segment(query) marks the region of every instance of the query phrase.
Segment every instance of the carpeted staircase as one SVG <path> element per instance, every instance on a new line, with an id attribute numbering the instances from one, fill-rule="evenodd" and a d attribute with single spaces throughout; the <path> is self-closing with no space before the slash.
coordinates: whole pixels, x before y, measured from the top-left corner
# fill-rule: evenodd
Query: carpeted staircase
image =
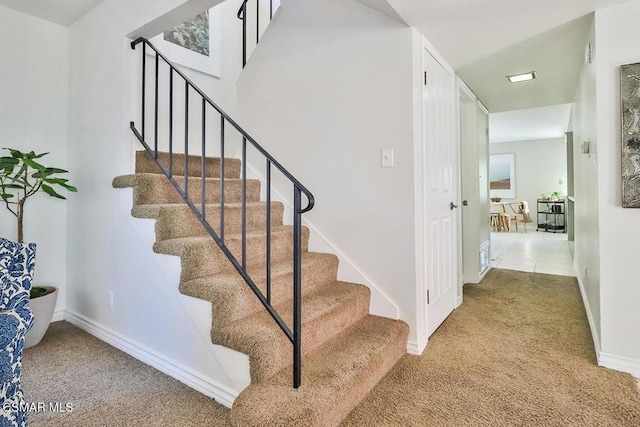
<path id="1" fill-rule="evenodd" d="M 302 386 L 296 390 L 292 386 L 292 345 L 223 253 L 148 154 L 142 150 L 136 154 L 136 174 L 116 177 L 112 183 L 115 188 L 133 187 L 133 217 L 156 219 L 156 242 L 153 249 L 158 253 L 181 256 L 180 293 L 212 302 L 211 342 L 248 354 L 250 361 L 251 385 L 240 394 L 233 405 L 232 418 L 234 424 L 244 426 L 264 425 L 329 426 L 338 424 L 406 352 L 408 328 L 404 322 L 369 315 L 369 290 L 365 286 L 337 281 L 338 259 L 334 255 L 308 252 L 308 229 L 303 229 L 302 283 L 303 287 L 302 312 L 303 359 Z M 292 227 L 283 225 L 283 204 L 272 202 L 271 275 L 272 303 L 288 326 L 292 324 Z M 247 265 L 250 275 L 261 290 L 265 292 L 266 260 L 265 203 L 260 201 L 260 181 L 247 180 Z M 236 258 L 240 260 L 242 222 L 240 160 L 225 158 L 225 242 Z M 212 226 L 218 230 L 220 203 L 220 159 L 205 158 L 206 216 Z M 189 156 L 189 194 L 196 206 L 201 203 L 201 159 L 197 156 Z M 184 183 L 184 155 L 174 153 L 173 172 L 179 185 Z M 159 160 L 168 166 L 168 154 L 159 152 Z"/>

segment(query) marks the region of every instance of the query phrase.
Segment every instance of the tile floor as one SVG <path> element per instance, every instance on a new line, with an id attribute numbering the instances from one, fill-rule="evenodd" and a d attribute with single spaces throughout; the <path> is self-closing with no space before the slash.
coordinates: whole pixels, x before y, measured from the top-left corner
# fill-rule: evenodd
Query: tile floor
<path id="1" fill-rule="evenodd" d="M 513 230 L 509 232 L 491 232 L 492 267 L 531 272 L 570 276 L 575 276 L 573 264 L 573 242 L 568 242 L 566 233 L 535 232 L 535 224 L 528 224 L 527 233 L 523 232 L 520 226 L 520 232 Z"/>

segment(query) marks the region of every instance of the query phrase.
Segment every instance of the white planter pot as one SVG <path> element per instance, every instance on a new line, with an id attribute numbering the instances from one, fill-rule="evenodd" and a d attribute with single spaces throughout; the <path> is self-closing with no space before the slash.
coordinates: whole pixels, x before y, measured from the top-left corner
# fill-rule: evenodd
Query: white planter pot
<path id="1" fill-rule="evenodd" d="M 32 328 L 26 333 L 24 349 L 37 345 L 41 341 L 47 330 L 51 321 L 55 308 L 58 292 L 58 288 L 47 286 L 37 286 L 53 291 L 45 295 L 37 298 L 31 299 L 29 303 L 34 315 L 34 322 Z"/>

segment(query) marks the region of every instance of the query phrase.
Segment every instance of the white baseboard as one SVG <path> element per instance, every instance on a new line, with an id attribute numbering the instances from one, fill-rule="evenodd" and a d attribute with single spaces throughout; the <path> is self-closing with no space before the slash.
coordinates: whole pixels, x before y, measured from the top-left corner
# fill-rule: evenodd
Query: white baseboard
<path id="1" fill-rule="evenodd" d="M 591 312 L 589 303 L 587 298 L 585 289 L 584 284 L 576 267 L 574 263 L 574 268 L 579 286 L 586 314 L 587 314 L 588 321 L 593 341 L 596 355 L 596 359 L 599 365 L 601 365 L 600 361 L 601 355 L 601 346 L 593 316 Z"/>
<path id="2" fill-rule="evenodd" d="M 428 341 L 426 341 L 423 343 L 419 343 L 416 341 L 408 341 L 407 344 L 407 353 L 413 355 L 417 355 L 417 356 L 421 355 L 424 351 L 427 345 Z"/>
<path id="3" fill-rule="evenodd" d="M 640 378 L 640 359 L 631 358 L 612 354 L 602 351 L 601 344 L 596 331 L 594 319 L 589 306 L 584 285 L 577 268 L 573 267 L 576 271 L 576 276 L 587 316 L 594 344 L 596 355 L 598 365 L 607 368 L 628 373 L 632 375 L 636 378 Z"/>
<path id="4" fill-rule="evenodd" d="M 64 320 L 65 314 L 65 310 L 58 310 L 54 312 L 51 322 L 56 322 Z"/>
<path id="5" fill-rule="evenodd" d="M 210 378 L 205 377 L 187 367 L 160 354 L 101 325 L 81 315 L 66 310 L 64 314 L 64 319 L 92 335 L 122 351 L 196 390 L 205 395 L 214 399 L 219 403 L 230 409 L 238 393 Z"/>
<path id="6" fill-rule="evenodd" d="M 640 359 L 631 358 L 622 356 L 619 356 L 604 352 L 600 352 L 600 356 L 598 362 L 599 365 L 608 368 L 628 373 L 632 375 L 637 378 L 640 378 Z"/>

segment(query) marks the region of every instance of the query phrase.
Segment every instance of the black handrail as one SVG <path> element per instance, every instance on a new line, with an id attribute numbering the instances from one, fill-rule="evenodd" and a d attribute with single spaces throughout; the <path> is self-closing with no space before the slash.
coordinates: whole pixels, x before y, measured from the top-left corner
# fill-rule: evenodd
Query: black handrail
<path id="1" fill-rule="evenodd" d="M 242 26 L 243 52 L 242 61 L 243 69 L 246 65 L 247 61 L 247 4 L 249 0 L 244 0 L 239 9 L 237 13 L 237 18 L 242 20 Z M 260 0 L 256 0 L 256 46 L 260 40 Z M 272 20 L 274 11 L 273 6 L 273 0 L 269 0 L 269 20 Z"/>
<path id="2" fill-rule="evenodd" d="M 177 68 L 145 38 L 140 37 L 131 43 L 132 50 L 142 43 L 142 130 L 138 130 L 133 121 L 129 122 L 131 130 L 191 209 L 205 229 L 211 236 L 252 290 L 266 309 L 293 344 L 293 384 L 296 389 L 301 383 L 301 347 L 302 343 L 301 328 L 301 304 L 302 214 L 312 209 L 315 203 L 313 195 L 274 158 L 184 74 Z M 291 182 L 293 191 L 293 332 L 287 325 L 271 304 L 271 192 L 272 166 Z M 266 161 L 266 210 L 266 295 L 264 295 L 247 272 L 246 237 L 247 219 L 246 215 L 247 201 L 247 141 L 258 152 L 263 155 Z M 242 191 L 242 254 L 239 262 L 225 244 L 224 226 L 225 186 L 225 136 L 226 122 L 234 127 L 242 136 L 242 171 L 241 175 Z M 206 109 L 208 103 L 220 116 L 220 202 L 219 235 L 214 229 L 206 215 L 205 163 L 204 159 L 206 151 Z M 189 150 L 189 90 L 195 91 L 201 97 L 202 103 L 201 117 L 202 121 L 201 136 L 202 161 L 201 170 L 202 189 L 200 195 L 202 199 L 200 209 L 189 198 L 188 154 Z M 177 183 L 173 174 L 173 102 L 174 74 L 183 79 L 185 83 L 185 117 L 184 154 L 185 158 L 184 187 Z M 169 66 L 169 165 L 168 169 L 158 159 L 158 121 L 159 63 L 161 59 Z M 146 93 L 146 45 L 155 52 L 154 89 L 154 149 L 150 147 L 145 139 Z M 308 198 L 307 206 L 302 210 L 302 193 Z"/>

